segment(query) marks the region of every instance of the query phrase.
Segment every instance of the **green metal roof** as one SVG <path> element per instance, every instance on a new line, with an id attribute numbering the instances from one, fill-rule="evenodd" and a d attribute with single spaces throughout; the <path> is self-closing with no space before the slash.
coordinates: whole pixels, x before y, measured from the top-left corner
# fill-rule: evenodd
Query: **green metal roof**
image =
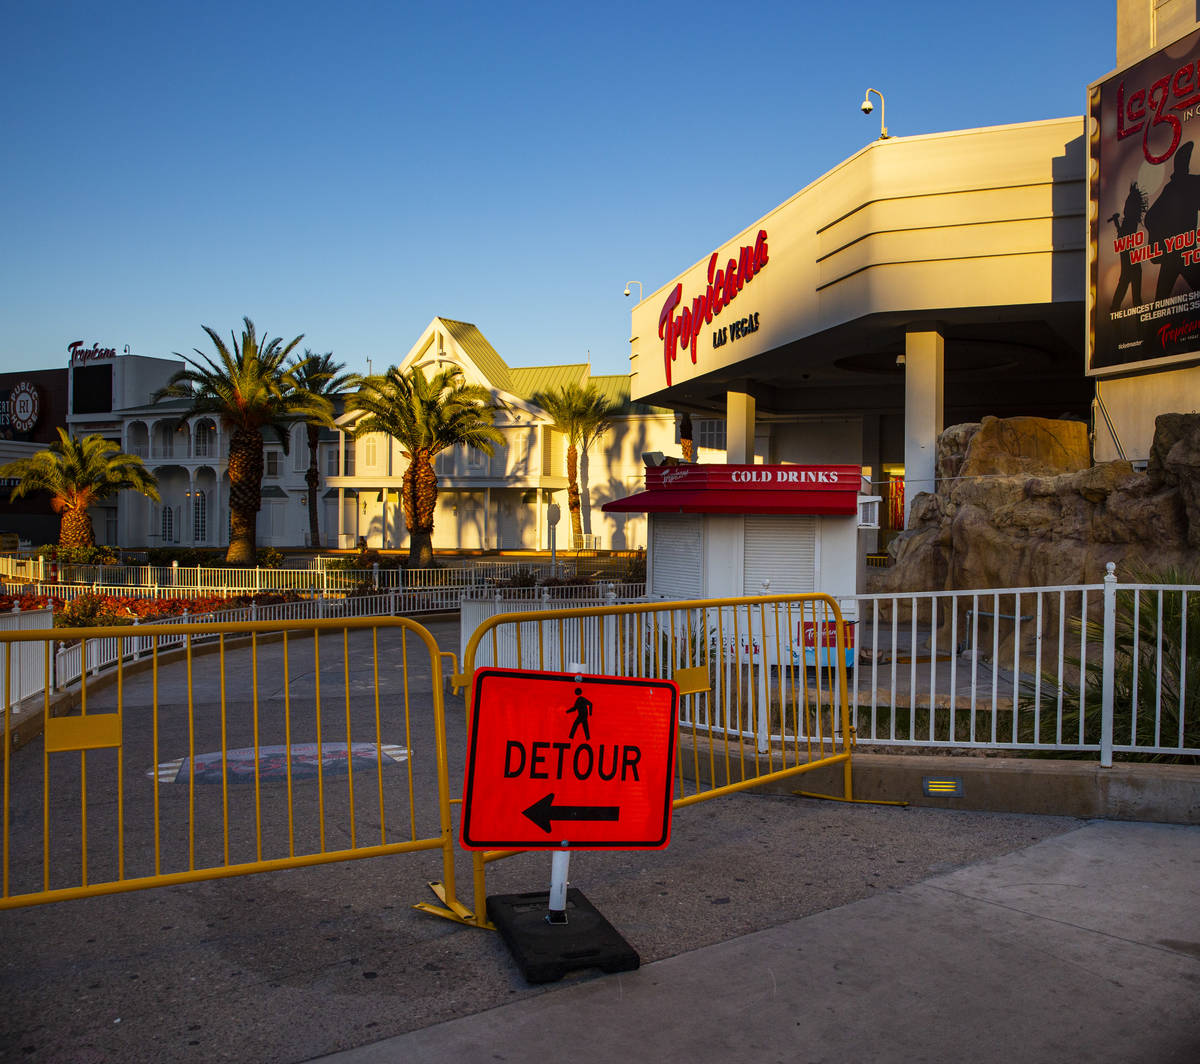
<path id="1" fill-rule="evenodd" d="M 630 375 L 590 375 L 590 362 L 548 366 L 510 367 L 496 351 L 474 324 L 438 316 L 438 319 L 493 386 L 529 401 L 536 392 L 551 392 L 570 384 L 586 387 L 590 382 L 622 413 L 645 414 L 671 414 L 670 410 L 641 403 L 630 403 Z"/>
<path id="2" fill-rule="evenodd" d="M 588 367 L 586 363 L 554 366 L 514 368 L 510 370 L 511 378 L 511 392 L 521 398 L 531 399 L 536 392 L 551 392 L 569 384 L 583 385 L 586 381 Z"/>
<path id="3" fill-rule="evenodd" d="M 630 400 L 630 375 L 601 375 L 591 377 L 590 382 L 609 402 L 617 406 L 620 413 L 655 414 L 671 414 L 670 410 Z"/>
<path id="4" fill-rule="evenodd" d="M 439 316 L 438 320 L 442 322 L 452 337 L 493 385 L 505 391 L 512 391 L 510 379 L 510 368 L 474 324 L 446 318 Z"/>

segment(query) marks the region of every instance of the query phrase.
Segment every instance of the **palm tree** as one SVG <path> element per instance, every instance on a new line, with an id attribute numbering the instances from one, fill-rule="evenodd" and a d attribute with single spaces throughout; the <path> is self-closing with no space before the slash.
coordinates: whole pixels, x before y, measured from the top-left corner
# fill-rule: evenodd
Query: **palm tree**
<path id="1" fill-rule="evenodd" d="M 568 441 L 567 457 L 568 501 L 571 518 L 574 549 L 579 550 L 583 544 L 578 466 L 579 448 L 586 457 L 590 444 L 612 424 L 612 419 L 618 408 L 609 402 L 592 382 L 584 386 L 573 383 L 562 386 L 553 392 L 538 392 L 531 399 L 552 418 L 555 428 L 566 436 Z"/>
<path id="2" fill-rule="evenodd" d="M 680 428 L 681 448 L 683 460 L 688 463 L 692 463 L 695 459 L 695 450 L 692 419 L 689 413 L 685 412 L 681 416 Z"/>
<path id="3" fill-rule="evenodd" d="M 58 427 L 59 440 L 44 450 L 1 467 L 0 477 L 18 478 L 18 484 L 11 490 L 10 500 L 37 491 L 47 491 L 51 496 L 51 509 L 60 515 L 59 545 L 66 548 L 92 547 L 96 544 L 88 507 L 123 490 L 134 490 L 156 501 L 160 498 L 155 477 L 144 466 L 141 458 L 122 452 L 117 444 L 95 433 L 77 440 Z"/>
<path id="4" fill-rule="evenodd" d="M 459 367 L 444 368 L 428 378 L 418 365 L 404 372 L 392 365 L 385 374 L 364 378 L 357 393 L 348 398 L 347 410 L 364 413 L 351 431 L 355 438 L 377 431 L 397 440 L 408 463 L 402 478 L 402 509 L 410 537 L 410 563 L 423 569 L 432 563 L 432 535 L 438 487 L 433 459 L 442 451 L 459 443 L 491 455 L 503 436 L 490 422 L 494 407 L 490 391 L 482 386 L 467 384 Z"/>
<path id="5" fill-rule="evenodd" d="M 187 398 L 192 412 L 217 415 L 231 432 L 228 460 L 230 523 L 230 539 L 226 562 L 233 565 L 253 565 L 255 555 L 257 514 L 261 504 L 261 483 L 263 475 L 263 429 L 272 429 L 287 453 L 289 426 L 300 421 L 331 419 L 332 406 L 327 399 L 305 391 L 287 360 L 303 336 L 285 345 L 280 337 L 259 339 L 253 322 L 246 316 L 240 342 L 234 333 L 228 347 L 212 327 L 202 326 L 218 351 L 215 361 L 196 348 L 197 360 L 183 355 L 187 367 L 175 374 L 153 399 Z"/>
<path id="6" fill-rule="evenodd" d="M 331 351 L 318 356 L 305 348 L 304 357 L 293 363 L 291 368 L 299 386 L 310 395 L 322 397 L 335 404 L 344 397 L 349 389 L 355 387 L 360 379 L 356 373 L 342 374 L 345 364 L 335 361 Z M 318 493 L 320 478 L 317 448 L 320 428 L 329 423 L 327 418 L 314 418 L 307 421 L 307 439 L 309 451 L 309 463 L 305 478 L 308 491 L 310 546 L 317 548 L 321 547 L 318 514 Z"/>

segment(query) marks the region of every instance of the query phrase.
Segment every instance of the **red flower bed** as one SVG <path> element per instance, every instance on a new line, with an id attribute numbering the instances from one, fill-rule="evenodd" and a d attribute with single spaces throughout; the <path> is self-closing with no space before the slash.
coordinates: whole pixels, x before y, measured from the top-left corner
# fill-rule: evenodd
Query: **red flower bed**
<path id="1" fill-rule="evenodd" d="M 264 606 L 299 600 L 299 596 L 293 593 L 260 593 L 228 596 L 216 595 L 207 595 L 190 598 L 145 598 L 130 596 L 103 596 L 106 607 L 120 616 L 132 617 L 149 623 L 162 618 L 180 616 L 186 612 L 190 615 L 206 614 L 222 610 L 244 608 L 250 605 Z"/>
<path id="2" fill-rule="evenodd" d="M 55 601 L 44 595 L 23 594 L 15 596 L 0 593 L 0 612 L 11 612 L 15 607 L 23 611 L 44 608 L 55 605 Z"/>
<path id="3" fill-rule="evenodd" d="M 250 605 L 265 606 L 296 601 L 300 598 L 294 593 L 260 593 L 228 596 L 207 595 L 190 598 L 146 598 L 131 596 L 106 595 L 98 596 L 100 611 L 122 617 L 134 618 L 140 621 L 151 622 L 163 618 L 179 616 L 186 612 L 190 615 L 205 614 L 221 610 L 244 608 Z M 16 607 L 22 611 L 51 607 L 58 613 L 65 604 L 63 600 L 41 595 L 22 594 L 17 596 L 0 594 L 0 613 L 10 612 Z"/>

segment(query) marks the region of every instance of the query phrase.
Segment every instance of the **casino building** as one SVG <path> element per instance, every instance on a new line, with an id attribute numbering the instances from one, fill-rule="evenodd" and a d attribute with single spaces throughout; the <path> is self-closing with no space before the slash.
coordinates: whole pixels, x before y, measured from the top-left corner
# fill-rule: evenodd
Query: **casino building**
<path id="1" fill-rule="evenodd" d="M 1073 417 L 1089 421 L 1095 459 L 1146 463 L 1158 413 L 1195 411 L 1200 405 L 1200 158 L 1190 161 L 1200 133 L 1200 36 L 1194 3 L 1117 0 L 1117 70 L 1080 89 L 1085 116 L 908 137 L 882 136 L 649 293 L 633 310 L 631 321 L 632 398 L 726 422 L 728 465 L 860 467 L 865 480 L 892 502 L 893 527 L 902 527 L 914 494 L 934 490 L 936 440 L 945 426 L 991 416 Z M 721 508 L 701 491 L 673 492 L 648 473 L 651 491 L 606 506 L 651 513 L 651 586 L 655 585 L 655 558 L 701 553 L 705 593 L 758 593 L 729 569 L 728 558 L 741 554 L 745 574 L 763 549 L 786 567 L 795 543 L 821 541 L 821 514 L 779 494 L 747 514 L 733 532 L 717 518 Z M 820 564 L 801 560 L 811 573 L 788 590 L 823 589 Z M 681 577 L 663 570 L 658 589 L 674 593 Z M 845 565 L 832 592 L 853 593 Z"/>
<path id="2" fill-rule="evenodd" d="M 1196 411 L 1200 394 L 1200 152 L 1191 175 L 1191 154 L 1200 136 L 1200 37 L 1194 4 L 1117 1 L 1117 70 L 1080 89 L 1086 116 L 908 137 L 880 137 L 648 294 L 631 312 L 632 398 L 726 422 L 729 465 L 854 465 L 885 499 L 903 481 L 905 498 L 890 515 L 900 528 L 914 494 L 934 489 L 936 440 L 944 427 L 989 415 L 1084 418 L 1091 426 L 1095 460 L 1147 461 L 1158 413 Z M 685 540 L 699 551 L 715 511 L 695 496 L 684 505 L 653 491 L 607 508 L 646 506 L 675 554 Z M 752 551 L 748 524 L 744 542 L 747 572 Z M 714 581 L 727 575 L 723 561 L 711 572 Z M 774 536 L 777 556 L 789 537 Z M 728 543 L 713 553 L 727 559 Z"/>

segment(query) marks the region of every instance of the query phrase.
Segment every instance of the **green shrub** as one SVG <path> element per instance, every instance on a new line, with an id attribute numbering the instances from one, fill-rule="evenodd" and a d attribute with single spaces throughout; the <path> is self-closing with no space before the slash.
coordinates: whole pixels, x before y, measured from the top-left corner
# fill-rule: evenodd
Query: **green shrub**
<path id="1" fill-rule="evenodd" d="M 273 569 L 279 569 L 283 567 L 285 557 L 282 552 L 273 547 L 263 547 L 258 550 L 256 556 L 256 563 L 259 567 Z"/>
<path id="2" fill-rule="evenodd" d="M 212 567 L 221 565 L 223 560 L 220 552 L 195 548 L 152 548 L 147 551 L 147 564 L 159 567 L 169 567 L 176 562 L 181 567 Z"/>
<path id="3" fill-rule="evenodd" d="M 115 548 L 108 546 L 98 546 L 75 548 L 65 548 L 50 544 L 37 547 L 37 554 L 61 564 L 90 565 L 115 565 L 119 563 L 119 554 Z"/>
<path id="4" fill-rule="evenodd" d="M 109 597 L 90 593 L 85 593 L 76 597 L 55 614 L 53 624 L 55 628 L 99 627 L 117 625 L 127 625 L 133 623 L 133 618 L 126 616 L 118 616 Z"/>
<path id="5" fill-rule="evenodd" d="M 516 570 L 508 576 L 494 581 L 493 586 L 499 588 L 531 588 L 539 585 L 539 575 L 533 570 L 522 567 Z"/>

